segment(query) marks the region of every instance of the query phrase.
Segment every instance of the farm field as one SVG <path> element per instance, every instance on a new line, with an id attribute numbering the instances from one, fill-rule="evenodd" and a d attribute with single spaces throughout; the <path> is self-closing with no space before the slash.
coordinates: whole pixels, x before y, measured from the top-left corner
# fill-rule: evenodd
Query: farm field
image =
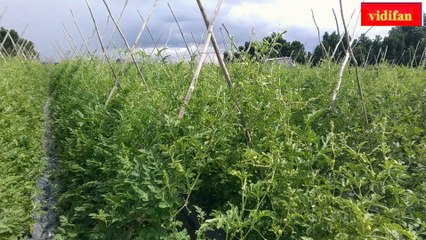
<path id="1" fill-rule="evenodd" d="M 183 119 L 177 117 L 193 72 L 193 66 L 188 63 L 160 63 L 148 60 L 141 65 L 149 90 L 145 89 L 133 65 L 115 62 L 112 67 L 120 73 L 120 87 L 106 105 L 107 97 L 115 81 L 107 64 L 95 59 L 76 59 L 49 66 L 12 61 L 0 63 L 1 123 L 0 134 L 2 189 L 0 193 L 0 238 L 15 239 L 28 235 L 31 228 L 32 199 L 36 192 L 36 182 L 43 170 L 43 107 L 47 98 L 52 98 L 50 108 L 56 147 L 57 170 L 52 174 L 58 185 L 57 208 L 60 223 L 54 239 L 192 239 L 343 239 L 421 239 L 426 237 L 426 185 L 425 181 L 426 137 L 426 72 L 420 69 L 385 65 L 361 68 L 360 73 L 369 123 L 365 125 L 353 70 L 345 71 L 343 84 L 333 108 L 328 108 L 339 71 L 339 65 L 326 62 L 317 67 L 298 66 L 291 68 L 255 62 L 238 62 L 228 65 L 234 88 L 227 88 L 219 67 L 213 64 L 205 64 Z"/>
<path id="2" fill-rule="evenodd" d="M 45 156 L 43 146 L 45 116 L 43 112 L 47 97 L 47 91 L 49 79 L 45 68 L 40 63 L 32 62 L 23 62 L 18 59 L 11 59 L 7 61 L 0 61 L 0 239 L 20 239 L 30 233 L 33 218 L 32 213 L 40 208 L 34 204 L 33 199 L 38 193 L 36 183 L 42 173 L 44 166 L 42 159 Z"/>

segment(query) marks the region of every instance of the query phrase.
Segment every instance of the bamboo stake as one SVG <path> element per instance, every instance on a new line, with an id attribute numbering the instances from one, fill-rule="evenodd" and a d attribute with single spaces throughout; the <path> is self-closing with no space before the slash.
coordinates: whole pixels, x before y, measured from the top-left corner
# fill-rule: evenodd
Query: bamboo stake
<path id="1" fill-rule="evenodd" d="M 380 46 L 379 51 L 377 54 L 375 64 L 376 66 L 378 63 L 378 61 L 381 55 L 382 49 Z"/>
<path id="2" fill-rule="evenodd" d="M 79 47 L 78 49 L 78 45 L 72 36 L 69 32 L 67 28 L 66 27 L 62 21 L 61 23 L 66 34 L 66 37 L 67 35 L 69 39 L 70 38 L 73 44 L 74 48 L 78 53 L 80 55 L 82 55 L 82 52 L 81 54 Z"/>
<path id="3" fill-rule="evenodd" d="M 221 34 L 224 47 L 225 47 L 225 51 L 228 52 L 229 52 L 229 47 L 227 42 L 226 41 L 225 35 L 224 34 L 222 28 L 219 28 Z"/>
<path id="4" fill-rule="evenodd" d="M 358 92 L 362 105 L 362 110 L 364 115 L 365 127 L 367 130 L 368 126 L 368 117 L 366 107 L 364 102 L 362 89 L 361 86 L 361 82 L 359 77 L 358 68 L 358 63 L 353 53 L 353 52 L 349 35 L 345 24 L 345 20 L 343 11 L 342 0 L 339 0 L 340 8 L 341 15 L 343 24 L 345 29 L 346 39 L 348 46 L 348 50 L 353 61 L 355 66 L 355 73 L 357 82 Z"/>
<path id="5" fill-rule="evenodd" d="M 158 52 L 160 51 L 158 47 L 158 41 L 156 41 L 153 37 L 152 33 L 149 28 L 148 25 L 144 19 L 142 15 L 138 9 L 137 11 L 139 16 L 142 21 L 144 26 L 146 27 L 148 34 L 150 37 L 150 38 L 154 45 L 154 49 Z M 135 43 L 133 46 L 134 48 L 136 45 L 136 40 Z"/>
<path id="6" fill-rule="evenodd" d="M 89 46 L 88 45 L 85 38 L 84 37 L 77 22 L 72 10 L 70 8 L 70 12 L 73 19 L 73 21 L 76 27 L 83 42 L 84 46 L 86 50 L 86 52 L 82 55 L 88 54 L 86 53 L 90 54 Z"/>
<path id="7" fill-rule="evenodd" d="M 28 60 L 29 59 L 33 57 L 30 52 L 26 52 L 25 50 L 28 45 L 30 41 L 28 40 L 18 39 L 22 41 L 18 41 L 17 43 L 17 48 L 18 46 L 17 55 L 17 56 L 21 56 Z"/>
<path id="8" fill-rule="evenodd" d="M 5 40 L 4 38 L 1 44 L 0 42 L 0 55 L 3 60 L 6 60 L 6 58 L 8 56 L 4 56 L 2 52 L 3 52 L 3 50 L 6 55 L 7 53 L 4 48 L 3 45 L 3 44 L 5 41 Z M 6 6 L 3 12 L 0 16 L 0 20 L 2 19 L 5 14 L 7 8 Z"/>
<path id="9" fill-rule="evenodd" d="M 340 34 L 339 23 L 338 25 L 337 17 L 335 13 L 334 8 L 332 10 L 335 20 L 337 27 L 338 35 L 341 37 L 336 45 L 331 57 L 329 58 L 333 59 L 336 52 L 337 52 L 338 48 L 343 41 L 345 34 Z M 346 26 L 348 28 L 353 18 L 355 11 L 355 9 L 352 13 L 350 18 Z M 346 52 L 346 48 L 343 44 L 342 46 L 345 53 Z M 356 26 L 353 33 L 353 36 L 355 36 L 355 34 Z M 358 14 L 357 23 L 358 21 L 359 16 Z"/>
<path id="10" fill-rule="evenodd" d="M 108 5 L 105 0 L 103 0 L 103 2 L 113 22 L 119 33 L 120 34 L 123 41 L 124 42 L 127 49 L 128 50 L 132 60 L 142 81 L 145 88 L 145 90 L 149 91 L 149 89 L 141 70 L 139 66 L 136 61 L 135 57 L 126 38 L 125 37 L 118 24 L 114 18 Z"/>
<path id="11" fill-rule="evenodd" d="M 234 39 L 234 38 L 230 33 L 226 26 L 224 26 L 226 25 L 222 23 L 222 25 L 225 31 L 226 32 L 229 39 L 231 43 L 231 47 L 232 45 L 235 49 L 236 50 L 238 51 L 238 47 L 235 42 Z"/>
<path id="12" fill-rule="evenodd" d="M 337 44 L 336 45 L 334 50 L 330 58 L 333 59 L 338 49 L 338 48 L 340 45 L 344 37 L 344 35 L 341 35 L 340 32 L 339 24 L 337 18 L 336 14 L 334 10 L 334 8 L 332 8 L 332 10 L 335 21 L 337 28 L 337 32 L 340 37 L 340 38 Z M 344 44 L 343 46 L 342 44 L 344 51 L 346 51 Z"/>
<path id="13" fill-rule="evenodd" d="M 210 29 L 209 33 L 212 34 L 210 38 L 216 54 L 218 60 L 224 75 L 228 88 L 233 88 L 233 84 L 225 64 L 221 56 L 214 33 L 213 34 L 212 29 Z M 240 104 L 238 100 L 237 101 L 236 106 L 240 119 L 241 124 L 243 129 L 245 139 L 247 144 L 252 144 L 250 132 L 247 126 L 244 114 L 240 106 Z M 197 3 L 202 14 L 205 22 L 206 27 L 211 25 L 211 27 L 213 26 L 209 22 L 203 6 L 200 0 L 197 0 Z M 218 0 L 216 8 L 215 13 L 216 16 L 218 14 L 220 6 L 222 2 L 222 0 Z"/>
<path id="14" fill-rule="evenodd" d="M 195 58 L 195 56 L 200 54 L 199 45 L 195 39 L 194 35 L 191 31 L 191 35 L 195 48 L 195 52 L 193 57 Z"/>
<path id="15" fill-rule="evenodd" d="M 0 50 L 4 51 L 5 55 L 7 56 L 5 57 L 10 57 L 10 54 L 9 54 L 4 46 L 5 43 L 7 39 L 7 37 L 10 31 L 10 29 L 8 29 L 6 34 L 3 40 L 0 45 Z"/>
<path id="16" fill-rule="evenodd" d="M 171 37 L 173 30 L 173 26 L 171 26 L 169 32 L 168 38 L 167 38 L 165 43 L 165 47 L 168 48 L 168 43 Z"/>
<path id="17" fill-rule="evenodd" d="M 212 31 L 211 36 L 211 41 L 221 68 L 223 72 L 228 87 L 232 87 L 233 85 L 232 81 L 229 74 L 225 64 L 222 58 L 216 39 L 214 34 Z M 207 28 L 210 24 L 209 22 L 203 6 L 200 0 L 197 0 L 197 3 L 202 14 L 204 19 L 205 24 Z M 219 0 L 216 9 L 217 13 L 214 14 L 218 14 L 219 9 L 222 2 L 222 0 Z"/>
<path id="18" fill-rule="evenodd" d="M 388 48 L 388 46 L 386 46 L 385 50 L 384 50 L 382 58 L 382 63 L 386 58 Z"/>
<path id="19" fill-rule="evenodd" d="M 425 62 L 426 52 L 426 47 L 425 47 L 422 54 L 420 59 L 419 66 L 424 66 Z"/>
<path id="20" fill-rule="evenodd" d="M 273 47 L 274 45 L 277 41 L 279 37 L 278 35 L 272 39 L 274 41 L 272 41 L 270 49 L 268 55 L 267 54 L 266 58 L 270 58 L 272 53 L 274 49 Z M 293 51 L 292 51 L 289 57 L 292 58 Z M 286 31 L 284 31 L 281 35 L 285 34 Z M 266 59 L 264 59 L 265 61 L 266 63 Z M 279 31 L 276 32 L 279 33 Z"/>
<path id="21" fill-rule="evenodd" d="M 28 45 L 30 41 L 28 40 L 24 40 L 19 43 L 18 54 L 18 55 L 22 55 L 21 54 L 27 59 L 32 58 L 32 56 L 31 55 L 27 56 L 27 54 L 32 54 L 28 52 L 25 52 L 25 50 Z"/>
<path id="22" fill-rule="evenodd" d="M 93 40 L 95 37 L 96 33 L 96 29 L 94 28 L 91 35 L 87 40 L 87 45 L 89 46 L 91 45 Z M 97 47 L 93 52 L 94 54 L 97 50 Z"/>
<path id="23" fill-rule="evenodd" d="M 176 57 L 179 61 L 180 62 L 184 62 L 185 60 L 185 56 L 182 57 L 177 50 L 174 50 Z"/>
<path id="24" fill-rule="evenodd" d="M 366 67 L 368 65 L 369 57 L 372 47 L 372 45 L 370 45 L 366 58 L 366 59 L 364 63 L 364 67 Z"/>
<path id="25" fill-rule="evenodd" d="M 337 98 L 337 95 L 340 89 L 343 79 L 343 72 L 350 57 L 349 53 L 345 47 L 344 46 L 345 52 L 345 57 L 342 62 L 342 65 L 340 69 L 338 77 L 338 81 L 336 84 L 336 86 L 333 92 L 332 99 L 330 103 L 330 109 L 332 109 Z M 352 38 L 349 45 L 352 46 L 354 41 L 355 41 L 355 38 Z M 343 23 L 345 28 L 343 29 L 347 29 L 349 26 L 349 21 L 348 24 Z M 354 37 L 356 34 L 356 25 L 352 34 Z M 355 12 L 354 10 L 351 15 L 350 21 L 351 21 Z M 359 12 L 357 19 L 356 18 L 356 22 L 358 22 L 360 14 Z M 340 36 L 344 36 L 347 34 L 343 34 Z M 313 54 L 311 57 L 312 58 Z"/>
<path id="26" fill-rule="evenodd" d="M 61 55 L 61 59 L 67 59 L 67 57 L 64 51 L 58 41 L 55 40 L 55 42 L 57 45 L 58 49 L 60 52 L 62 56 Z"/>
<path id="27" fill-rule="evenodd" d="M 189 55 L 189 58 L 192 59 L 193 54 L 190 49 L 184 35 L 181 27 L 169 3 L 167 3 L 167 4 L 174 19 L 177 25 L 180 32 L 182 38 L 184 42 Z"/>
<path id="28" fill-rule="evenodd" d="M 115 80 L 114 84 L 109 94 L 105 103 L 105 105 L 107 105 L 114 94 L 120 87 L 120 82 L 118 77 L 111 63 L 110 58 L 106 50 L 102 41 L 101 35 L 100 35 L 98 27 L 93 13 L 88 0 L 85 0 L 87 5 L 90 12 L 91 17 L 93 21 L 98 38 L 100 44 L 105 57 L 111 71 Z"/>
<path id="29" fill-rule="evenodd" d="M 416 46 L 415 50 L 413 54 L 413 57 L 411 63 L 411 67 L 413 67 L 415 61 L 416 55 L 416 53 L 418 49 L 420 42 L 420 40 L 419 40 Z"/>
<path id="30" fill-rule="evenodd" d="M 27 56 L 23 51 L 22 53 L 23 46 L 22 41 L 20 44 L 19 39 L 17 43 L 19 45 L 16 55 L 19 56 L 21 56 L 21 53 L 23 57 L 28 60 L 30 58 L 32 58 L 32 56 Z M 26 24 L 24 28 L 24 29 L 19 36 L 23 39 L 24 35 L 27 30 L 28 26 L 28 24 Z M 25 44 L 25 48 L 27 46 L 29 41 L 27 40 Z"/>
<path id="31" fill-rule="evenodd" d="M 154 4 L 151 9 L 146 20 L 147 21 L 143 21 L 143 24 L 140 30 L 134 43 L 132 47 L 132 49 L 137 47 L 138 43 L 145 28 L 150 20 L 151 17 L 156 7 L 158 0 L 155 0 Z M 142 20 L 143 20 L 142 16 L 139 10 L 137 10 L 138 13 Z"/>
<path id="32" fill-rule="evenodd" d="M 117 20 L 117 24 L 118 23 L 120 22 L 126 8 L 128 4 L 128 0 L 125 0 L 124 6 L 123 7 Z M 108 51 L 110 47 L 113 42 L 114 35 L 116 30 L 117 29 L 113 28 L 110 38 L 109 42 L 108 40 L 108 44 L 106 48 Z"/>
<path id="33" fill-rule="evenodd" d="M 102 33 L 101 38 L 103 42 L 104 37 L 107 33 L 107 31 L 109 28 L 110 20 L 110 16 L 107 16 L 105 27 Z"/>
<path id="34" fill-rule="evenodd" d="M 159 48 L 158 43 L 160 40 L 162 36 L 162 33 L 160 36 L 157 40 L 155 40 L 151 31 L 148 25 L 139 11 L 138 9 L 137 11 L 143 23 L 146 23 L 146 28 L 149 36 L 154 45 L 154 47 L 150 54 L 151 56 L 155 50 L 156 52 L 157 50 L 157 55 L 158 53 L 160 57 L 163 58 L 163 57 Z M 167 76 L 170 77 L 169 73 L 166 71 Z"/>
<path id="35" fill-rule="evenodd" d="M 138 9 L 137 11 L 139 15 L 139 16 L 144 24 L 145 24 L 148 34 L 150 37 L 154 45 L 154 48 L 152 52 L 151 51 L 151 55 L 155 49 L 162 59 L 163 57 L 158 47 L 158 43 L 161 37 L 156 41 L 153 36 L 151 32 L 147 22 L 144 19 L 142 15 Z M 161 66 L 164 71 L 169 78 L 172 78 L 168 71 L 167 66 L 168 65 L 163 63 Z"/>
<path id="36" fill-rule="evenodd" d="M 343 79 L 343 73 L 346 65 L 348 61 L 350 56 L 348 51 L 346 51 L 345 57 L 342 63 L 339 73 L 338 77 L 338 81 L 335 88 L 333 92 L 331 103 L 329 108 L 332 109 L 337 98 L 337 96 L 339 92 Z"/>
<path id="37" fill-rule="evenodd" d="M 300 55 L 302 51 L 301 50 L 303 49 L 299 49 L 298 53 L 297 54 L 294 59 L 296 62 L 297 60 Z"/>
<path id="38" fill-rule="evenodd" d="M 27 45 L 28 45 L 30 41 L 28 40 L 24 40 L 25 44 L 22 44 L 22 40 L 20 43 L 18 39 L 17 45 L 18 44 L 19 46 L 17 51 L 17 55 L 19 56 L 22 54 L 23 57 L 27 60 L 31 60 L 36 59 L 34 53 L 30 52 L 26 51 L 28 52 L 23 51 L 25 50 Z M 24 28 L 24 29 L 19 36 L 22 38 L 25 34 L 28 27 L 28 23 Z"/>
<path id="39" fill-rule="evenodd" d="M 336 14 L 334 10 L 334 8 L 332 8 L 332 10 L 335 21 L 337 29 L 337 32 L 340 37 L 340 30 L 338 20 Z"/>
<path id="40" fill-rule="evenodd" d="M 18 41 L 19 46 L 18 48 L 17 55 L 19 56 L 21 54 L 25 54 L 25 56 L 27 55 L 23 52 L 22 52 L 28 44 L 29 42 L 29 40 L 24 41 L 25 40 L 23 40 L 20 42 Z M 24 29 L 20 35 L 19 35 L 21 39 L 20 40 L 24 38 L 21 37 L 23 37 L 28 27 L 28 25 L 27 23 Z M 25 44 L 22 44 L 23 41 Z"/>
<path id="41" fill-rule="evenodd" d="M 55 55 L 54 59 L 51 60 L 55 61 L 56 59 L 56 62 L 60 62 L 62 59 L 62 58 L 57 51 L 55 51 Z"/>
<path id="42" fill-rule="evenodd" d="M 64 40 L 65 40 L 68 46 L 68 51 L 70 52 L 70 56 L 73 56 L 73 53 L 77 52 L 76 51 L 75 47 L 71 44 L 66 36 L 65 32 L 64 31 L 65 37 L 64 35 Z"/>
<path id="43" fill-rule="evenodd" d="M 29 25 L 27 23 L 24 28 L 24 29 L 19 36 L 22 38 L 24 37 L 24 33 L 25 34 L 27 29 Z"/>
<path id="44" fill-rule="evenodd" d="M 17 51 L 15 49 L 15 40 L 14 42 L 11 35 L 10 37 L 10 30 L 11 32 L 10 28 L 6 33 L 6 35 L 3 40 L 2 45 L 2 46 L 5 51 L 5 52 L 10 56 L 8 57 L 13 56 L 13 51 Z M 13 48 L 11 52 L 9 53 L 7 53 L 6 48 L 5 49 L 4 45 L 6 42 L 8 38 L 10 38 L 12 45 Z"/>
<path id="45" fill-rule="evenodd" d="M 312 17 L 315 25 L 317 29 L 318 39 L 319 42 L 321 46 L 327 57 L 328 58 L 330 57 L 328 52 L 325 47 L 321 39 L 320 30 L 315 19 L 314 13 L 312 9 L 311 8 Z"/>
<path id="46" fill-rule="evenodd" d="M 339 31 L 338 30 L 338 34 L 340 37 L 339 41 L 334 49 L 333 53 L 331 57 L 332 60 L 334 56 L 339 46 L 343 41 L 344 37 L 345 39 L 345 34 L 340 35 Z M 347 29 L 348 28 L 352 21 L 352 19 L 355 13 L 355 8 L 353 12 L 352 10 L 351 18 L 350 16 L 348 23 L 346 25 Z M 333 10 L 333 14 L 336 21 L 337 21 L 336 13 L 334 11 L 334 7 Z M 353 33 L 352 32 L 352 36 L 355 36 L 356 28 L 355 26 Z M 346 49 L 345 45 L 341 45 L 343 46 L 343 49 L 346 53 Z M 358 16 L 356 20 L 357 23 L 359 19 L 359 13 Z M 365 32 L 367 33 L 369 31 L 370 31 L 371 28 Z M 355 44 L 357 44 L 356 42 Z M 338 26 L 338 23 L 337 24 Z"/>
<path id="47" fill-rule="evenodd" d="M 185 113 L 185 108 L 189 103 L 190 99 L 195 88 L 195 85 L 198 79 L 202 66 L 207 55 L 206 53 L 209 45 L 210 40 L 212 35 L 213 25 L 215 19 L 218 14 L 218 6 L 209 24 L 208 29 L 208 33 L 205 39 L 201 55 L 196 66 L 193 77 L 191 81 L 185 97 L 184 102 L 181 106 L 178 116 L 179 119 L 182 119 Z"/>
<path id="48" fill-rule="evenodd" d="M 401 61 L 405 54 L 406 50 L 404 49 L 402 53 L 400 58 L 399 59 L 396 63 L 398 65 L 399 65 Z"/>
<path id="49" fill-rule="evenodd" d="M 10 34 L 10 31 L 8 31 L 5 38 L 9 37 L 13 47 L 13 51 L 17 54 L 15 55 L 19 57 L 18 52 L 18 47 L 16 42 L 15 42 Z M 28 60 L 26 56 L 21 56 L 26 60 Z"/>
<path id="50" fill-rule="evenodd" d="M 234 58 L 234 56 L 235 52 L 239 52 L 239 49 L 235 42 L 234 38 L 230 33 L 226 26 L 222 22 L 222 25 L 224 29 L 227 34 L 228 38 L 230 42 L 230 57 L 232 61 Z"/>

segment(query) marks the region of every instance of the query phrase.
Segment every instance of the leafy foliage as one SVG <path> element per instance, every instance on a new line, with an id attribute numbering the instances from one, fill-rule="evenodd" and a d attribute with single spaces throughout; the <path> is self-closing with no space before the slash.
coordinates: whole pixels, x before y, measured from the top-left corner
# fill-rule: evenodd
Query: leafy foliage
<path id="1" fill-rule="evenodd" d="M 58 147 L 60 197 L 57 204 L 61 212 L 61 224 L 57 239 L 188 239 L 191 233 L 179 216 L 181 210 L 194 206 L 201 225 L 196 234 L 198 239 L 207 239 L 212 230 L 221 229 L 229 239 L 417 239 L 425 237 L 425 179 L 426 118 L 424 72 L 406 68 L 383 65 L 378 69 L 368 68 L 361 70 L 370 122 L 369 130 L 363 128 L 361 109 L 352 76 L 345 72 L 345 82 L 335 110 L 328 110 L 329 97 L 339 66 L 328 63 L 312 69 L 302 66 L 289 69 L 253 62 L 233 63 L 229 69 L 235 84 L 234 90 L 226 88 L 218 68 L 213 65 L 206 65 L 184 119 L 179 120 L 176 116 L 191 74 L 191 66 L 184 63 L 161 65 L 147 61 L 142 67 L 152 91 L 145 92 L 132 67 L 125 63 L 118 63 L 113 67 L 124 68 L 121 88 L 108 105 L 103 105 L 113 81 L 106 65 L 92 59 L 64 62 L 58 65 L 52 83 L 54 129 Z M 246 144 L 236 108 L 237 102 L 241 105 L 252 140 Z"/>
<path id="2" fill-rule="evenodd" d="M 373 39 L 371 39 L 364 34 L 361 34 L 359 38 L 354 40 L 353 49 L 355 57 L 360 65 L 374 65 L 381 61 L 385 61 L 393 65 L 402 65 L 414 67 L 420 66 L 424 67 L 426 43 L 426 26 L 420 27 L 394 27 L 389 31 L 388 35 L 383 38 L 378 35 Z M 321 40 L 329 55 L 331 55 L 339 42 L 340 36 L 335 32 L 330 34 L 325 32 Z M 312 63 L 316 65 L 326 58 L 327 54 L 320 45 L 317 45 L 312 54 Z M 334 59 L 338 61 L 344 58 L 346 52 L 347 44 L 344 40 L 337 48 Z"/>
<path id="3" fill-rule="evenodd" d="M 0 61 L 0 177 L 0 239 L 19 239 L 29 235 L 33 221 L 31 213 L 38 208 L 31 200 L 37 194 L 36 181 L 40 176 L 44 166 L 42 159 L 44 155 L 43 144 L 44 126 L 43 107 L 46 101 L 47 95 L 48 78 L 44 68 L 38 63 L 30 62 L 23 62 L 18 59 L 8 59 L 8 61 Z"/>
<path id="4" fill-rule="evenodd" d="M 225 61 L 233 61 L 236 59 L 248 59 L 260 61 L 261 60 L 263 61 L 269 58 L 291 57 L 298 63 L 304 64 L 306 61 L 306 54 L 304 46 L 301 42 L 297 41 L 289 41 L 285 40 L 283 36 L 286 32 L 274 33 L 269 36 L 265 37 L 260 41 L 245 42 L 243 46 L 238 47 L 237 51 L 233 52 L 224 51 L 224 57 Z"/>
<path id="5" fill-rule="evenodd" d="M 306 52 L 303 44 L 298 41 L 286 41 L 283 36 L 286 32 L 277 33 L 275 32 L 259 41 L 252 41 L 246 42 L 241 46 L 236 49 L 224 52 L 224 59 L 230 62 L 236 60 L 249 60 L 262 61 L 268 58 L 291 57 L 295 62 L 303 64 L 308 63 L 315 66 L 319 65 L 322 61 L 332 57 L 332 61 L 339 62 L 345 57 L 347 47 L 346 36 L 342 40 L 342 36 L 334 31 L 331 33 L 325 32 L 322 37 L 321 43 L 314 48 L 312 52 Z M 414 67 L 425 66 L 426 32 L 426 26 L 420 27 L 393 27 L 384 38 L 378 35 L 372 40 L 363 33 L 353 42 L 353 51 L 358 63 L 362 66 L 375 65 L 384 61 L 393 65 L 401 65 Z"/>
<path id="6" fill-rule="evenodd" d="M 6 29 L 0 26 L 0 53 L 9 57 L 19 56 L 22 57 L 24 56 L 29 59 L 37 59 L 39 55 L 35 50 L 34 43 L 30 41 L 19 36 L 15 30 L 11 29 Z"/>

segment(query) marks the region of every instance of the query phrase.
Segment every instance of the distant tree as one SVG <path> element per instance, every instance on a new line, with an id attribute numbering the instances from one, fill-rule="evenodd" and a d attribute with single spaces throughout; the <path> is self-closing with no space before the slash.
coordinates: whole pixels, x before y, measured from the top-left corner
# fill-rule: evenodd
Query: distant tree
<path id="1" fill-rule="evenodd" d="M 233 54 L 226 52 L 224 54 L 224 59 L 227 61 L 231 61 L 237 59 L 241 59 L 247 57 L 253 60 L 258 61 L 264 60 L 268 58 L 288 57 L 292 57 L 296 62 L 301 63 L 306 63 L 306 52 L 304 46 L 301 42 L 297 41 L 292 41 L 292 42 L 285 40 L 283 36 L 285 32 L 278 33 L 274 32 L 269 36 L 263 38 L 262 41 L 256 42 L 247 42 L 242 46 L 238 46 L 238 51 Z"/>
<path id="2" fill-rule="evenodd" d="M 371 61 L 372 57 L 371 52 L 373 44 L 373 41 L 364 34 L 363 34 L 354 42 L 355 44 L 353 51 L 358 64 L 362 65 L 366 65 L 367 64 Z"/>
<path id="3" fill-rule="evenodd" d="M 290 45 L 291 53 L 291 57 L 298 63 L 305 64 L 307 61 L 306 55 L 307 56 L 304 45 L 301 42 L 297 41 L 292 41 Z M 283 54 L 282 56 L 284 56 Z"/>
<path id="4" fill-rule="evenodd" d="M 313 54 L 312 61 L 314 65 L 317 65 L 321 60 L 326 58 L 327 56 L 331 56 L 333 53 L 338 43 L 339 43 L 340 37 L 334 30 L 330 35 L 328 32 L 325 32 L 322 38 L 322 44 L 324 48 L 319 44 L 314 48 Z M 344 46 L 347 44 L 343 41 L 342 41 L 336 51 L 336 52 L 333 57 L 334 60 L 340 60 L 345 55 Z M 325 52 L 324 50 L 325 47 Z"/>
<path id="5" fill-rule="evenodd" d="M 326 58 L 326 52 L 324 52 L 324 49 L 319 45 L 317 45 L 314 49 L 313 53 L 311 55 L 311 60 L 313 65 L 317 65 L 319 64 L 321 60 Z"/>
<path id="6" fill-rule="evenodd" d="M 17 49 L 15 49 L 14 44 L 16 44 L 19 39 L 18 33 L 14 30 L 6 30 L 5 28 L 1 27 L 0 30 L 0 46 L 2 43 L 1 49 L 2 53 L 4 53 L 8 55 L 16 55 L 16 53 Z"/>
<path id="7" fill-rule="evenodd" d="M 383 39 L 383 44 L 386 48 L 387 47 L 386 55 L 386 59 L 390 60 L 390 62 L 394 64 L 407 62 L 404 55 L 407 47 L 405 44 L 404 38 L 405 38 L 402 28 L 397 27 L 393 27 L 389 32 L 389 35 Z"/>
<path id="8" fill-rule="evenodd" d="M 423 26 L 426 26 L 426 13 L 424 13 L 423 16 Z"/>
<path id="9" fill-rule="evenodd" d="M 364 34 L 354 41 L 353 46 L 353 50 L 355 57 L 360 65 L 374 64 L 380 59 L 384 59 L 390 63 L 393 64 L 418 66 L 425 57 L 426 47 L 426 27 L 392 27 L 388 34 L 383 40 L 380 36 L 376 36 L 374 40 L 370 39 Z M 322 38 L 322 42 L 323 48 L 319 43 L 311 54 L 313 65 L 317 65 L 321 60 L 332 54 L 340 38 L 334 31 L 332 34 L 325 32 Z M 346 41 L 342 41 L 337 49 L 333 59 L 335 61 L 339 61 L 345 56 Z"/>
<path id="10" fill-rule="evenodd" d="M 33 42 L 23 38 L 20 38 L 17 32 L 12 29 L 8 30 L 0 26 L 0 51 L 3 55 L 10 56 L 24 56 L 28 58 L 38 58 L 39 54 L 35 51 Z"/>
<path id="11" fill-rule="evenodd" d="M 420 27 L 393 27 L 389 32 L 388 36 L 383 39 L 383 46 L 387 49 L 386 58 L 390 63 L 402 65 L 410 65 L 417 66 L 420 62 L 426 47 L 426 26 Z"/>
<path id="12" fill-rule="evenodd" d="M 297 40 L 291 42 L 284 39 L 282 35 L 286 32 L 281 33 L 277 33 L 273 32 L 270 36 L 264 38 L 268 43 L 269 52 L 267 56 L 268 58 L 291 57 L 297 62 L 302 64 L 306 62 L 306 52 L 303 44 Z"/>
<path id="13" fill-rule="evenodd" d="M 375 38 L 372 43 L 372 48 L 370 54 L 370 56 L 373 58 L 370 58 L 371 60 L 370 64 L 375 62 L 378 61 L 379 55 L 381 54 L 382 50 L 383 43 L 382 42 L 382 37 L 380 35 L 376 35 Z"/>

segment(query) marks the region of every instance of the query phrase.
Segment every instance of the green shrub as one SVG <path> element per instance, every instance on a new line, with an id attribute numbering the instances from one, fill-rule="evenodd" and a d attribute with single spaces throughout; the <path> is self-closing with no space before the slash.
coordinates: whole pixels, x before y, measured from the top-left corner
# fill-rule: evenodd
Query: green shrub
<path id="1" fill-rule="evenodd" d="M 44 127 L 44 119 L 43 110 L 47 97 L 48 76 L 44 67 L 40 63 L 22 61 L 21 59 L 9 59 L 5 61 L 0 61 L 0 185 L 0 239 L 18 239 L 30 235 L 33 222 L 31 213 L 39 207 L 33 203 L 33 199 L 37 193 L 36 183 L 44 168 L 44 162 L 42 158 L 45 154 L 43 149 Z"/>
<path id="2" fill-rule="evenodd" d="M 424 72 L 413 69 L 382 65 L 379 69 L 361 69 L 361 74 L 370 123 L 368 129 L 364 129 L 363 117 L 353 74 L 345 73 L 343 86 L 334 109 L 330 110 L 328 105 L 340 66 L 325 64 L 317 69 L 300 66 L 291 69 L 256 63 L 236 63 L 230 66 L 230 72 L 236 87 L 227 89 L 217 65 L 205 65 L 184 119 L 177 119 L 177 113 L 192 74 L 190 64 L 175 64 L 145 63 L 142 67 L 151 90 L 146 93 L 132 66 L 123 63 L 113 65 L 116 69 L 124 68 L 124 74 L 120 75 L 122 87 L 106 107 L 105 101 L 113 82 L 108 66 L 95 60 L 87 61 L 79 60 L 61 63 L 56 70 L 52 87 L 55 135 L 57 139 L 59 164 L 58 178 L 60 190 L 58 205 L 61 213 L 61 225 L 56 238 L 73 239 L 188 239 L 189 235 L 179 218 L 179 212 L 188 204 L 196 206 L 201 228 L 196 233 L 199 239 L 206 239 L 210 229 L 222 229 L 229 239 L 415 239 L 425 237 L 425 173 L 424 161 L 426 157 Z M 241 107 L 251 141 L 247 142 L 236 105 Z"/>

